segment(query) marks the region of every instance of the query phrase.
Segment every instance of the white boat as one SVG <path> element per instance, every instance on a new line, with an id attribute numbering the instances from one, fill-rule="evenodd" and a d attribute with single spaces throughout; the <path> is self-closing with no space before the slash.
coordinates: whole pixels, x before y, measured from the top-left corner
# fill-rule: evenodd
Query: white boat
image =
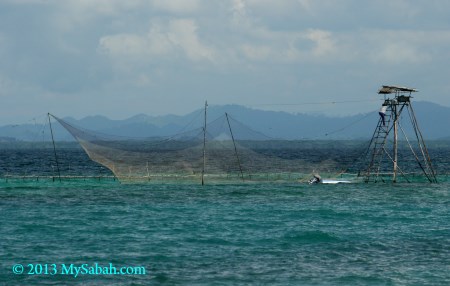
<path id="1" fill-rule="evenodd" d="M 338 184 L 342 183 L 346 184 L 348 183 L 352 183 L 351 181 L 345 180 L 336 180 L 328 179 L 324 179 L 320 182 L 323 184 Z"/>
<path id="2" fill-rule="evenodd" d="M 352 183 L 351 181 L 345 180 L 326 179 L 322 179 L 319 174 L 315 174 L 313 177 L 313 178 L 310 179 L 309 184 L 333 184 L 348 183 Z"/>

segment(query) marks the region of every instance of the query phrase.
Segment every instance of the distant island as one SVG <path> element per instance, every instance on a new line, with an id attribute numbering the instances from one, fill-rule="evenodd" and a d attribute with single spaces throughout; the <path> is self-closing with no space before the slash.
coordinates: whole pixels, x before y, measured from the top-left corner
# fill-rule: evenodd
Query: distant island
<path id="1" fill-rule="evenodd" d="M 339 117 L 331 117 L 323 115 L 317 115 L 258 110 L 238 105 L 222 105 L 208 107 L 208 122 L 210 122 L 226 113 L 227 113 L 235 120 L 258 132 L 274 138 L 294 140 L 344 140 L 367 139 L 371 137 L 378 120 L 378 112 Z M 75 126 L 107 134 L 135 137 L 145 137 L 166 136 L 178 133 L 187 129 L 200 128 L 203 119 L 202 110 L 197 110 L 185 115 L 175 115 L 155 116 L 140 114 L 124 120 L 113 120 L 99 115 L 86 117 L 79 120 L 64 116 L 64 114 L 54 114 Z M 450 108 L 429 102 L 420 101 L 414 103 L 413 107 L 418 118 L 424 137 L 430 140 L 450 140 Z M 6 125 L 0 127 L 0 142 L 31 141 L 41 141 L 48 137 L 48 126 L 32 124 L 24 124 L 22 125 Z M 54 127 L 55 141 L 73 141 L 71 135 L 55 121 Z"/>

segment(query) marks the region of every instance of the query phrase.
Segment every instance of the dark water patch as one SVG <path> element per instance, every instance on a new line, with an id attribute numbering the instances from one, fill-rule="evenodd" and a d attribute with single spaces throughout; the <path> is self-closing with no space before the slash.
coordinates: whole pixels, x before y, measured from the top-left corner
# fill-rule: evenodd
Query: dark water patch
<path id="1" fill-rule="evenodd" d="M 335 234 L 323 232 L 324 231 L 305 231 L 303 232 L 290 232 L 286 233 L 283 237 L 283 240 L 287 243 L 313 244 L 318 243 L 329 243 L 341 241 L 340 240 Z"/>
<path id="2" fill-rule="evenodd" d="M 380 277 L 377 275 L 368 275 L 360 274 L 362 275 L 354 274 L 349 274 L 334 280 L 333 282 L 335 282 L 337 286 L 338 285 L 396 285 L 396 281 L 393 279 L 384 278 Z"/>

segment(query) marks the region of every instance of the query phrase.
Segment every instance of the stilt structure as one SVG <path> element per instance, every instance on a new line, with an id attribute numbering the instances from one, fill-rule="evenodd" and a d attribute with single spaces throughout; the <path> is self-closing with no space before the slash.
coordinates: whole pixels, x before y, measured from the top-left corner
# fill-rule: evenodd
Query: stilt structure
<path id="1" fill-rule="evenodd" d="M 369 145 L 368 154 L 368 168 L 359 175 L 364 177 L 364 182 L 374 182 L 390 180 L 395 183 L 400 180 L 409 182 L 419 175 L 426 178 L 429 182 L 436 183 L 437 181 L 435 172 L 424 140 L 416 119 L 411 103 L 412 93 L 417 91 L 416 89 L 394 86 L 382 86 L 378 93 L 384 95 L 384 101 L 381 109 L 379 121 Z M 410 123 L 409 129 L 404 128 L 402 117 L 406 112 L 408 115 Z M 410 141 L 405 130 L 412 131 L 415 138 L 414 142 Z M 413 160 L 407 161 L 406 151 Z M 403 159 L 399 165 L 399 158 Z M 400 149 L 403 155 L 400 157 Z M 402 140 L 398 138 L 403 135 Z M 413 163 L 416 168 L 413 168 Z"/>

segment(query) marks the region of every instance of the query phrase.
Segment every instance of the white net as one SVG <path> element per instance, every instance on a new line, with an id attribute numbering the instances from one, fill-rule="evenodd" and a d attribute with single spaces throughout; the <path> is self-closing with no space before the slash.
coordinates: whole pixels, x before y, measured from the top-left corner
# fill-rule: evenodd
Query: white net
<path id="1" fill-rule="evenodd" d="M 328 174 L 328 176 L 335 176 L 343 172 L 360 153 L 363 148 L 348 148 L 345 152 L 328 152 L 337 146 L 326 145 L 324 149 L 316 142 L 310 142 L 283 140 L 271 138 L 253 130 L 228 115 L 224 115 L 207 124 L 204 133 L 204 126 L 167 137 L 132 138 L 108 135 L 76 127 L 61 119 L 55 117 L 58 122 L 74 136 L 92 160 L 101 164 L 111 170 L 120 181 L 199 181 L 203 178 L 206 182 L 221 181 L 291 181 L 308 180 L 313 173 Z"/>

